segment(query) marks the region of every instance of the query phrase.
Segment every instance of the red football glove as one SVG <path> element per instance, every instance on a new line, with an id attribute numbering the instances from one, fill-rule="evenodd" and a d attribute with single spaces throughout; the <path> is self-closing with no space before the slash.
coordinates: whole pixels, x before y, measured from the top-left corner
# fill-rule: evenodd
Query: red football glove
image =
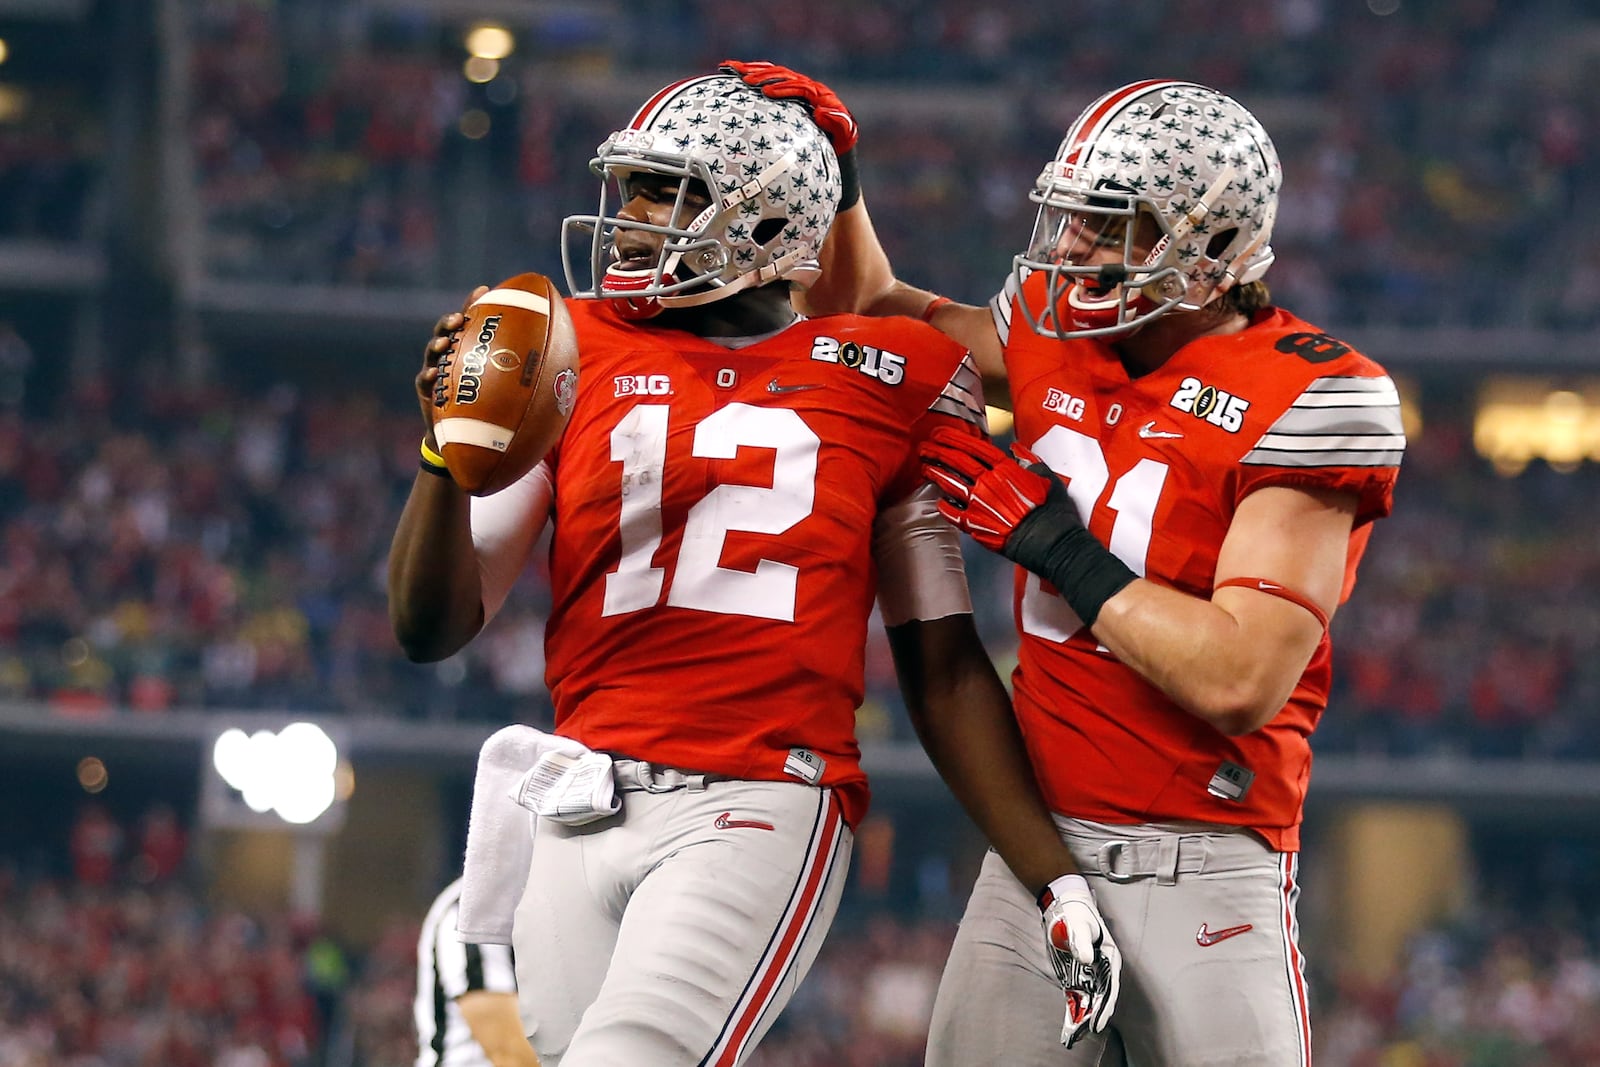
<path id="1" fill-rule="evenodd" d="M 856 121 L 837 95 L 825 85 L 784 66 L 762 61 L 748 62 L 726 59 L 718 67 L 722 72 L 736 75 L 747 84 L 758 89 L 766 96 L 773 99 L 795 99 L 807 105 L 818 127 L 827 135 L 837 155 L 842 157 L 857 144 L 858 130 Z"/>
<path id="2" fill-rule="evenodd" d="M 1042 473 L 1026 467 L 988 441 L 949 427 L 936 427 L 920 449 L 923 475 L 940 491 L 939 511 L 951 522 L 991 551 L 1004 552 L 1007 540 L 1026 517 L 1050 498 L 1052 485 L 1064 496 L 1065 490 L 1046 467 Z M 1018 443 L 1014 449 L 1025 462 L 1043 464 L 1029 451 Z"/>

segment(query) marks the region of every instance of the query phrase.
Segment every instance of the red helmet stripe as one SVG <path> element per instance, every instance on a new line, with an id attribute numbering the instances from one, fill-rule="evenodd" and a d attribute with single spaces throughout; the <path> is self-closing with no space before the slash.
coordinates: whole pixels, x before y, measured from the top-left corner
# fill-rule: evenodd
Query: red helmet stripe
<path id="1" fill-rule="evenodd" d="M 1130 84 L 1105 95 L 1074 123 L 1067 135 L 1067 142 L 1058 158 L 1065 160 L 1074 160 L 1078 149 L 1084 144 L 1093 141 L 1099 134 L 1101 126 L 1128 100 L 1161 87 L 1192 84 L 1171 79 L 1149 79 Z"/>
<path id="2" fill-rule="evenodd" d="M 643 129 L 668 102 L 675 95 L 691 86 L 707 80 L 727 78 L 727 75 L 704 75 L 681 80 L 665 87 L 659 91 L 642 106 L 630 122 L 627 129 Z"/>

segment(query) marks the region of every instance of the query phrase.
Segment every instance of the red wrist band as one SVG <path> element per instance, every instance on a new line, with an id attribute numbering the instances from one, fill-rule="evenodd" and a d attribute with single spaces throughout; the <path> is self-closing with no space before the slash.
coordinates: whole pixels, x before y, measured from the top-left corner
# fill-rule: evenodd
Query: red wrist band
<path id="1" fill-rule="evenodd" d="M 1302 607 L 1314 615 L 1325 632 L 1329 626 L 1329 617 L 1321 607 L 1309 598 L 1278 583 L 1255 577 L 1236 577 L 1218 583 L 1213 590 L 1234 586 L 1253 589 L 1289 601 Z"/>
<path id="2" fill-rule="evenodd" d="M 936 296 L 927 306 L 921 314 L 922 321 L 926 322 L 930 322 L 937 310 L 945 305 L 953 303 L 952 299 L 945 296 Z"/>

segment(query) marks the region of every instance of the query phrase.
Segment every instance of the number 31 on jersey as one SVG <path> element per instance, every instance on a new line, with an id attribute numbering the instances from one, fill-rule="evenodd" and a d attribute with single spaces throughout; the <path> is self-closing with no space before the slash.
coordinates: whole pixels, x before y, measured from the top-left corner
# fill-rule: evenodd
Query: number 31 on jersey
<path id="1" fill-rule="evenodd" d="M 1097 439 L 1062 425 L 1055 425 L 1030 448 L 1056 472 L 1066 478 L 1069 496 L 1086 523 L 1110 485 L 1110 494 L 1103 504 L 1115 513 L 1109 545 L 1109 549 L 1140 577 L 1145 575 L 1155 512 L 1170 469 L 1167 464 L 1145 457 L 1114 481 L 1103 450 Z M 1029 574 L 1021 605 L 1021 625 L 1025 633 L 1057 643 L 1065 642 L 1085 626 L 1063 598 L 1046 592 L 1040 578 Z"/>

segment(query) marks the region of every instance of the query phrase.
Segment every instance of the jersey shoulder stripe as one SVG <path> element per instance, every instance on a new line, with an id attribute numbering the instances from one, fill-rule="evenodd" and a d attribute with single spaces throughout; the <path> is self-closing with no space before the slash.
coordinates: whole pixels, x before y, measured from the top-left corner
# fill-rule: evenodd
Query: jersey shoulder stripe
<path id="1" fill-rule="evenodd" d="M 1016 270 L 1008 273 L 1001 290 L 990 300 L 990 309 L 998 337 L 1002 348 L 1008 344 L 1013 315 L 1013 303 L 1020 291 Z"/>
<path id="2" fill-rule="evenodd" d="M 970 351 L 965 356 L 939 395 L 930 406 L 930 411 L 946 414 L 977 426 L 987 432 L 986 408 L 984 403 L 982 380 Z"/>
<path id="3" fill-rule="evenodd" d="M 1406 445 L 1398 393 L 1390 377 L 1382 376 L 1330 376 L 1314 380 L 1244 456 L 1241 463 L 1297 467 L 1348 466 L 1370 467 L 1399 466 Z"/>

